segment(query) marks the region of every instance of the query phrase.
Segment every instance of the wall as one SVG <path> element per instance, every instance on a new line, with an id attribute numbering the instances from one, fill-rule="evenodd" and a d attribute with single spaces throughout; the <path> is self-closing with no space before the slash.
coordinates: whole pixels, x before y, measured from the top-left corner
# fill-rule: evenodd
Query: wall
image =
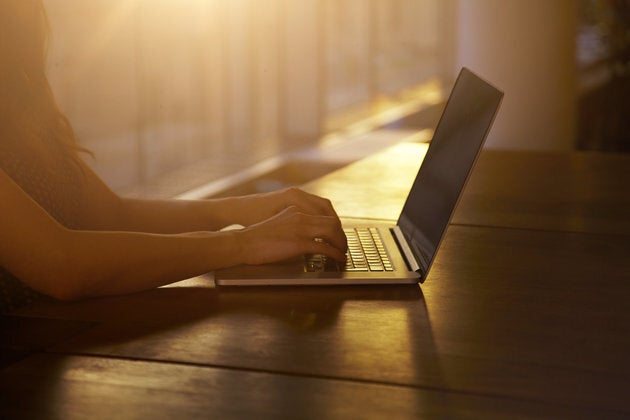
<path id="1" fill-rule="evenodd" d="M 195 166 L 196 177 L 219 176 L 209 166 L 240 170 L 240 164 L 253 164 L 293 148 L 315 144 L 327 133 L 371 115 L 373 100 L 388 100 L 409 88 L 440 76 L 445 66 L 441 60 L 444 5 L 452 0 L 343 0 L 266 0 L 263 8 L 258 0 L 44 0 L 51 22 L 53 36 L 49 72 L 52 87 L 84 146 L 95 152 L 96 160 L 89 162 L 110 186 L 119 191 L 138 184 L 146 185 L 165 175 Z M 340 126 L 330 125 L 331 115 L 344 113 Z"/>
<path id="2" fill-rule="evenodd" d="M 486 144 L 490 148 L 564 150 L 575 147 L 576 103 L 575 36 L 577 25 L 577 2 L 572 0 L 459 0 L 457 69 L 464 64 L 506 91 L 502 108 Z"/>
<path id="3" fill-rule="evenodd" d="M 116 189 L 149 182 L 160 175 L 180 169 L 210 156 L 257 156 L 260 160 L 277 152 L 282 129 L 279 116 L 281 99 L 279 45 L 280 30 L 279 13 L 284 0 L 268 0 L 263 10 L 257 10 L 252 0 L 217 1 L 213 0 L 184 0 L 176 2 L 168 0 L 45 0 L 52 29 L 49 76 L 59 103 L 70 119 L 82 144 L 94 152 L 97 159 L 88 161 L 110 186 Z"/>

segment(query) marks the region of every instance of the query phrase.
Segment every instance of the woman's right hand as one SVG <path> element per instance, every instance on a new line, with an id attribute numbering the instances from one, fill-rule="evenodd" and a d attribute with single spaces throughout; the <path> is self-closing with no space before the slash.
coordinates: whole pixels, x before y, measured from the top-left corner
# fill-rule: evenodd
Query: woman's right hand
<path id="1" fill-rule="evenodd" d="M 238 244 L 245 264 L 255 265 L 275 262 L 306 254 L 322 254 L 339 261 L 345 261 L 345 255 L 347 248 L 347 241 L 339 220 L 335 215 L 315 215 L 306 213 L 296 206 L 289 206 L 274 216 L 236 232 Z"/>

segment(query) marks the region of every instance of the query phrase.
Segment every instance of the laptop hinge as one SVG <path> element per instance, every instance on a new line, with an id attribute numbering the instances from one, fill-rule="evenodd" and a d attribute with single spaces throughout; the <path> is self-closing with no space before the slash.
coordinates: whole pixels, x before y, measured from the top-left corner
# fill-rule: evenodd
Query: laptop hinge
<path id="1" fill-rule="evenodd" d="M 398 226 L 394 226 L 391 230 L 394 235 L 397 242 L 406 260 L 409 265 L 409 269 L 420 274 L 424 277 L 424 273 L 421 266 L 418 264 L 417 260 L 406 239 L 403 233 Z"/>

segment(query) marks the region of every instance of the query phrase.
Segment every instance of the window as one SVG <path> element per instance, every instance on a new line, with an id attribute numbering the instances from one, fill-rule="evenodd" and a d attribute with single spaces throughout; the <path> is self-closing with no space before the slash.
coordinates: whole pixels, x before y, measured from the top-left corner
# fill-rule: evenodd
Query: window
<path id="1" fill-rule="evenodd" d="M 413 100 L 418 88 L 442 79 L 447 72 L 452 31 L 448 30 L 450 1 L 431 0 L 266 0 L 263 7 L 254 0 L 91 0 L 46 0 L 53 33 L 49 75 L 60 104 L 73 124 L 82 143 L 95 152 L 94 169 L 117 191 L 136 185 L 149 185 L 166 174 L 173 174 L 170 191 L 176 193 L 293 149 L 314 145 L 327 134 L 374 115 L 387 108 Z"/>

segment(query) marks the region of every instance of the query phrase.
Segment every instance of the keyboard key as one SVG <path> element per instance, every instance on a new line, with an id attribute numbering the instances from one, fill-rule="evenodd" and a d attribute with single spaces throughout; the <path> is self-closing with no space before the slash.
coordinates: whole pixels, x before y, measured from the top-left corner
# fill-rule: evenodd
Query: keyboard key
<path id="1" fill-rule="evenodd" d="M 366 228 L 354 229 L 346 228 L 344 231 L 347 237 L 348 245 L 347 259 L 345 263 L 339 263 L 322 255 L 309 255 L 305 256 L 305 271 L 311 272 L 326 271 L 335 271 L 362 272 L 373 271 L 378 272 L 391 271 L 395 270 L 388 256 L 377 228 Z"/>

